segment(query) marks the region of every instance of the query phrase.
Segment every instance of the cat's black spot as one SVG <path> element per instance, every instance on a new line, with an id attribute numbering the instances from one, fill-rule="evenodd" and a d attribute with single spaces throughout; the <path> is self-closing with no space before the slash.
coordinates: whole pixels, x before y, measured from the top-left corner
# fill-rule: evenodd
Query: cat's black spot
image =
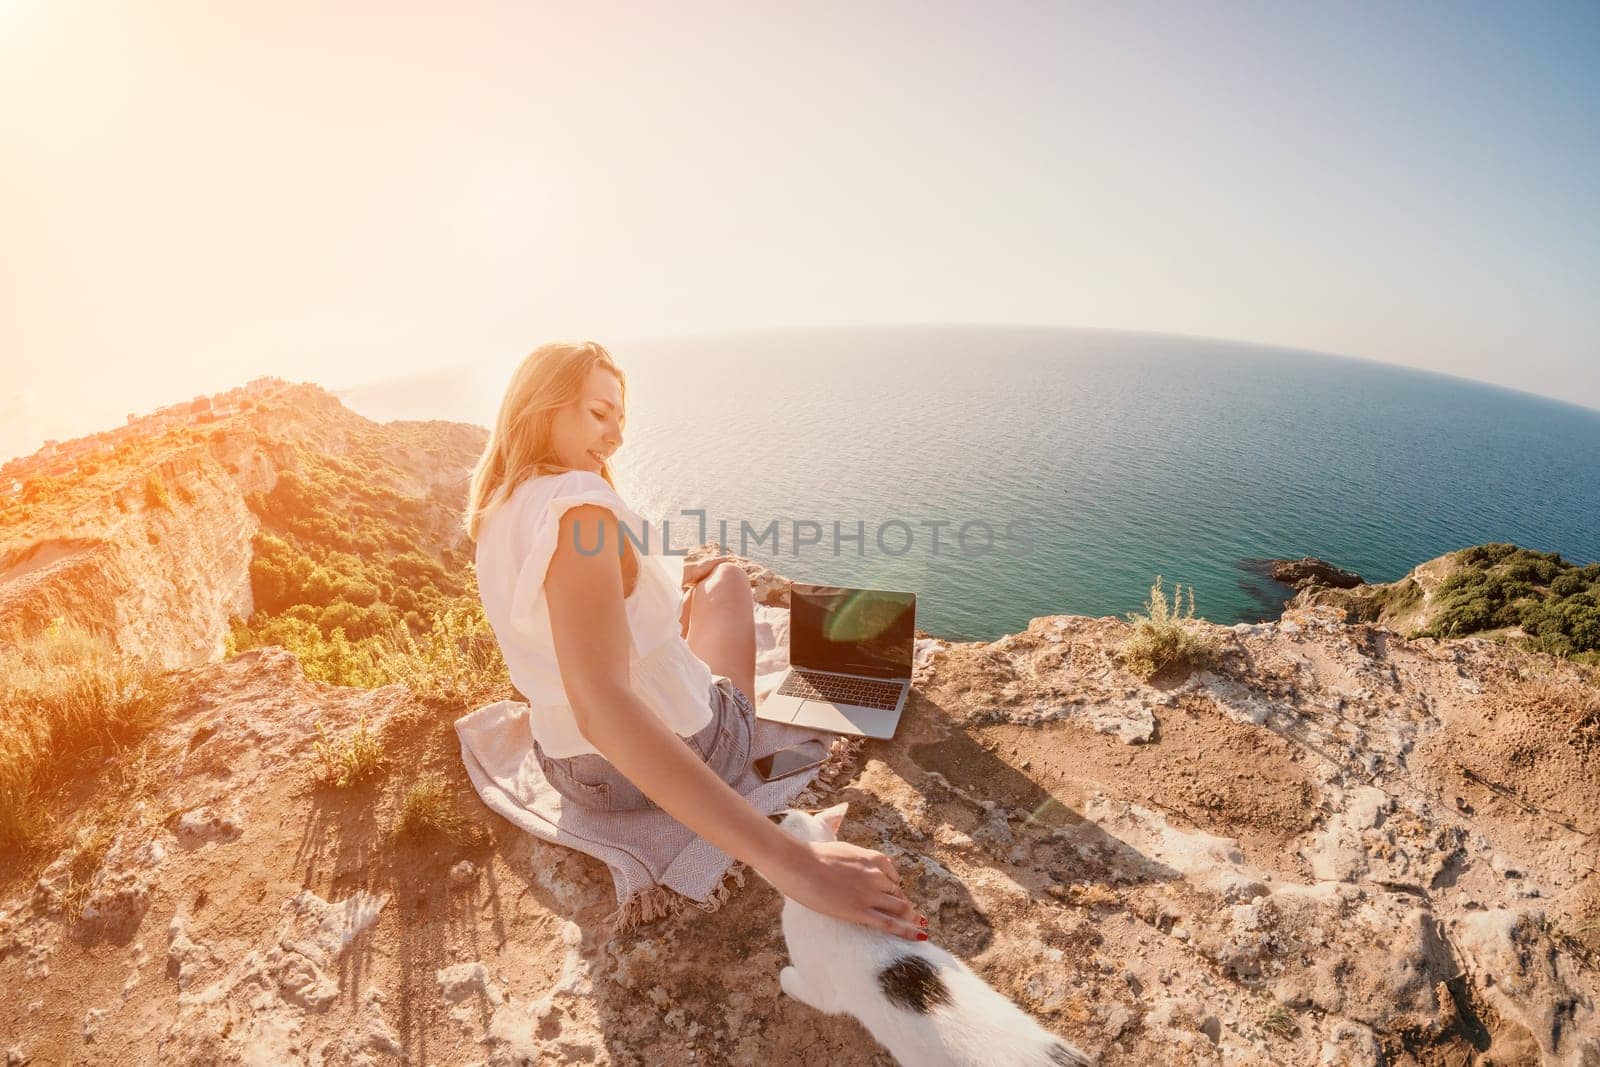
<path id="1" fill-rule="evenodd" d="M 1090 1067 L 1090 1061 L 1064 1043 L 1058 1042 L 1049 1047 L 1049 1062 L 1056 1067 Z"/>
<path id="2" fill-rule="evenodd" d="M 896 960 L 878 974 L 878 984 L 885 995 L 892 1003 L 918 1014 L 928 1014 L 934 1006 L 951 1003 L 950 993 L 936 969 L 921 956 L 905 956 Z"/>

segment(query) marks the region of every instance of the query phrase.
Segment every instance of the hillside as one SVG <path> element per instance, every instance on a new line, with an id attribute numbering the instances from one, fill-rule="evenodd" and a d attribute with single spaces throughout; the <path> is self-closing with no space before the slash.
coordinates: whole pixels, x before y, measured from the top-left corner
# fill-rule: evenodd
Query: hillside
<path id="1" fill-rule="evenodd" d="M 1356 583 L 1343 589 L 1316 582 L 1301 589 L 1292 603 L 1298 606 L 1329 605 L 1342 610 L 1347 619 L 1377 622 L 1404 633 L 1439 637 L 1492 636 L 1538 651 L 1600 665 L 1600 562 L 1578 567 L 1554 553 L 1537 552 L 1506 543 L 1492 543 L 1458 550 L 1424 562 L 1394 583 Z"/>
<path id="2" fill-rule="evenodd" d="M 224 652 L 233 618 L 249 618 L 256 610 L 252 563 L 260 585 L 260 535 L 264 530 L 306 543 L 321 541 L 370 557 L 412 554 L 455 576 L 449 593 L 463 593 L 467 562 L 458 523 L 469 473 L 487 435 L 481 428 L 442 422 L 376 424 L 350 411 L 320 387 L 261 378 L 247 387 L 162 410 L 111 432 L 55 445 L 0 469 L 0 632 L 36 633 L 56 617 L 67 618 L 111 639 L 128 655 L 164 667 L 207 662 Z"/>
<path id="3" fill-rule="evenodd" d="M 293 411 L 259 408 L 232 470 L 208 442 L 172 443 L 194 467 L 164 467 L 174 454 L 151 447 L 168 501 L 160 504 L 133 462 L 114 474 L 128 505 L 98 519 L 66 505 L 7 525 L 0 602 L 18 626 L 83 611 L 81 647 L 44 625 L 38 679 L 111 671 L 106 633 L 146 663 L 90 702 L 123 724 L 28 787 L 49 818 L 0 855 L 0 1049 L 10 1064 L 121 1063 L 886 1065 L 890 1060 L 849 1017 L 825 1017 L 779 993 L 781 899 L 765 881 L 736 866 L 730 899 L 712 913 L 690 908 L 619 935 L 604 924 L 616 901 L 603 863 L 529 838 L 484 809 L 466 780 L 451 722 L 478 703 L 512 694 L 464 604 L 475 598 L 450 518 L 475 428 L 366 423 L 309 386 L 284 386 Z M 895 739 L 859 743 L 818 797 L 850 802 L 842 837 L 893 855 L 935 938 L 1045 1024 L 1114 1067 L 1133 1064 L 1600 1065 L 1600 689 L 1592 666 L 1481 638 L 1418 637 L 1314 603 L 1262 624 L 1190 627 L 1215 645 L 1203 663 L 1138 676 L 1122 656 L 1133 629 L 1119 620 L 1050 615 L 991 643 L 919 637 L 914 690 Z M 783 579 L 746 560 L 758 600 L 760 691 L 788 661 Z M 434 590 L 408 608 L 397 575 L 410 565 Z M 84 690 L 68 686 L 38 708 L 82 707 Z M 329 762 L 343 752 L 363 774 L 341 787 Z M 304 648 L 243 647 L 277 629 Z M 240 620 L 243 588 L 267 616 Z M 13 684 L 10 715 L 36 697 Z"/>

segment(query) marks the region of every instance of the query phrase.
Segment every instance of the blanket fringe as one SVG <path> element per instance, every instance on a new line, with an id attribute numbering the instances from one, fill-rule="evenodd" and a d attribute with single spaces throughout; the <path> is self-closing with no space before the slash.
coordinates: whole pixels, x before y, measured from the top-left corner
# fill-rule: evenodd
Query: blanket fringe
<path id="1" fill-rule="evenodd" d="M 736 859 L 725 872 L 706 901 L 695 900 L 664 886 L 650 886 L 631 895 L 604 920 L 613 935 L 629 932 L 643 925 L 678 914 L 690 905 L 706 913 L 716 912 L 731 898 L 734 888 L 745 885 L 746 865 Z M 839 735 L 834 739 L 827 757 L 814 778 L 788 805 L 794 809 L 821 805 L 845 781 L 854 775 L 855 758 L 866 743 L 864 738 Z"/>

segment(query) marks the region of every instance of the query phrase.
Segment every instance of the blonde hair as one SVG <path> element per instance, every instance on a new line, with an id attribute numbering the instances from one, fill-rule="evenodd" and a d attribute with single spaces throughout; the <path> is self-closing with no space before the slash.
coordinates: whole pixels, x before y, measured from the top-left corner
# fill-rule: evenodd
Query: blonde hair
<path id="1" fill-rule="evenodd" d="M 556 341 L 539 346 L 526 357 L 513 374 L 485 448 L 473 472 L 463 524 L 474 543 L 484 517 L 507 498 L 527 478 L 571 469 L 559 464 L 552 450 L 552 424 L 557 411 L 577 400 L 593 368 L 602 366 L 617 377 L 626 411 L 626 378 L 607 350 L 598 343 Z M 608 460 L 601 468 L 601 476 L 615 488 Z"/>

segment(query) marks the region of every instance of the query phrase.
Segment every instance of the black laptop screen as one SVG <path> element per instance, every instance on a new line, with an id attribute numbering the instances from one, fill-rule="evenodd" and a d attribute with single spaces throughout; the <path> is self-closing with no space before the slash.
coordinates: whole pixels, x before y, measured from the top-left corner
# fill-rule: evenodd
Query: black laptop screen
<path id="1" fill-rule="evenodd" d="M 909 678 L 912 672 L 915 620 L 915 594 L 791 583 L 790 645 L 792 666 L 887 678 Z"/>

